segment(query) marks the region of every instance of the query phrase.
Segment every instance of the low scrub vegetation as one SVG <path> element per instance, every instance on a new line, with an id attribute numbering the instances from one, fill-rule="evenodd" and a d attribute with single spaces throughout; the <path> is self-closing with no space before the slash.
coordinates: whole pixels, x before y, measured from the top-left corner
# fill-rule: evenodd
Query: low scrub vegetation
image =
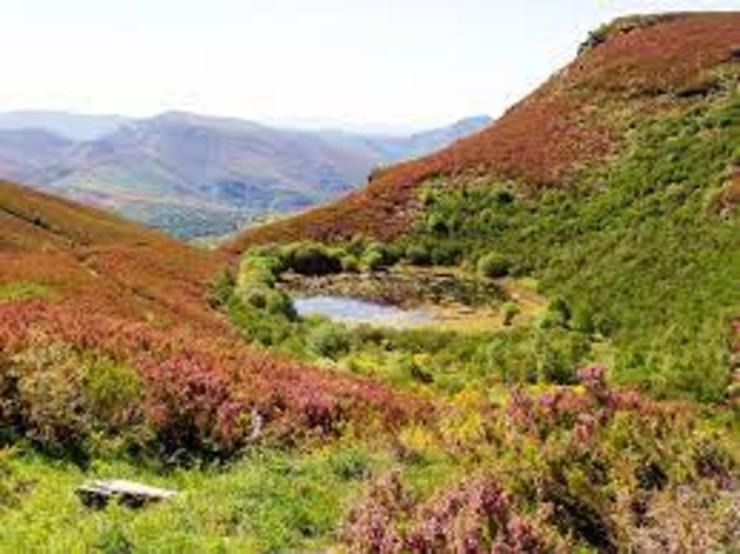
<path id="1" fill-rule="evenodd" d="M 225 270 L 226 261 L 101 214 L 2 184 L 0 199 L 8 214 L 0 225 L 0 382 L 0 552 L 207 552 L 508 553 L 734 552 L 740 544 L 740 427 L 736 357 L 740 349 L 740 221 L 734 193 L 740 147 L 740 77 L 729 48 L 740 40 L 737 14 L 699 15 L 625 21 L 596 33 L 578 61 L 489 129 L 438 154 L 383 171 L 363 190 L 335 204 L 253 231 L 245 242 L 294 241 L 250 250 Z M 338 277 L 369 282 L 408 270 L 421 277 L 445 267 L 466 309 L 484 303 L 500 316 L 463 332 L 354 326 L 297 314 L 285 283 L 290 279 L 324 283 Z M 181 491 L 175 498 L 135 513 L 115 504 L 99 511 L 83 508 L 72 492 L 83 480 L 100 477 L 129 478 Z"/>
<path id="2" fill-rule="evenodd" d="M 633 391 L 611 389 L 605 384 L 603 367 L 590 366 L 579 370 L 580 385 L 575 388 L 557 388 L 534 395 L 515 390 L 503 404 L 488 405 L 489 416 L 485 417 L 487 401 L 479 395 L 461 395 L 436 432 L 420 431 L 401 436 L 401 452 L 411 465 L 436 465 L 447 454 L 460 463 L 459 472 L 447 472 L 448 483 L 430 491 L 412 477 L 414 472 L 386 474 L 374 479 L 345 522 L 344 540 L 357 552 L 445 552 L 450 551 L 495 552 L 705 552 L 739 543 L 737 520 L 740 498 L 730 476 L 737 473 L 737 457 L 729 447 L 728 437 L 712 426 L 696 428 L 693 412 L 685 406 L 658 405 Z"/>
<path id="3" fill-rule="evenodd" d="M 408 249 L 441 248 L 463 252 L 463 263 L 474 264 L 487 276 L 534 275 L 545 294 L 559 299 L 551 317 L 572 328 L 609 337 L 616 347 L 615 378 L 621 382 L 637 384 L 661 397 L 691 396 L 704 401 L 721 401 L 729 382 L 730 366 L 727 339 L 731 318 L 740 312 L 740 289 L 730 284 L 740 282 L 740 263 L 734 253 L 740 252 L 740 230 L 737 209 L 719 218 L 711 208 L 712 196 L 723 187 L 732 172 L 734 152 L 740 145 L 740 98 L 732 86 L 672 117 L 646 121 L 634 128 L 626 153 L 601 169 L 588 171 L 580 178 L 578 191 L 549 190 L 534 198 L 509 193 L 516 188 L 506 183 L 482 183 L 438 190 L 432 182 L 425 194 L 425 214 L 414 233 L 401 240 Z M 426 223 L 432 217 L 448 223 L 444 233 L 430 231 Z"/>
<path id="4" fill-rule="evenodd" d="M 416 392 L 455 393 L 467 388 L 518 384 L 569 384 L 575 381 L 575 368 L 586 363 L 608 357 L 609 345 L 592 331 L 576 329 L 562 312 L 567 309 L 557 300 L 539 317 L 506 329 L 481 327 L 477 332 L 444 331 L 428 327 L 416 329 L 398 330 L 361 325 L 353 327 L 321 318 L 298 318 L 290 299 L 277 285 L 288 266 L 279 258 L 282 248 L 252 250 L 243 257 L 239 276 L 231 282 L 231 295 L 226 287 L 219 294 L 225 297 L 222 307 L 246 338 L 312 363 L 328 365 L 350 373 L 381 380 Z M 500 291 L 494 287 L 487 297 L 476 298 L 476 302 L 491 301 L 500 308 L 503 325 L 511 325 L 520 308 L 514 301 L 498 305 Z M 279 305 L 288 307 L 276 311 L 267 303 L 253 304 L 251 290 L 264 290 L 281 298 Z"/>
<path id="5" fill-rule="evenodd" d="M 491 278 L 500 278 L 508 275 L 510 268 L 510 261 L 504 256 L 497 252 L 489 252 L 480 258 L 478 262 L 478 270 L 483 276 Z"/>
<path id="6" fill-rule="evenodd" d="M 402 420 L 407 407 L 423 405 L 407 400 L 393 400 L 394 393 L 369 381 L 331 375 L 297 363 L 281 360 L 235 342 L 235 338 L 198 334 L 186 328 L 159 331 L 148 326 L 77 312 L 69 306 L 15 303 L 0 307 L 0 444 L 25 439 L 48 453 L 70 456 L 83 461 L 99 448 L 167 457 L 224 458 L 236 454 L 255 434 L 255 413 L 264 423 L 258 438 L 282 440 L 303 435 L 333 436 L 357 416 L 370 426 L 372 421 L 394 425 Z"/>

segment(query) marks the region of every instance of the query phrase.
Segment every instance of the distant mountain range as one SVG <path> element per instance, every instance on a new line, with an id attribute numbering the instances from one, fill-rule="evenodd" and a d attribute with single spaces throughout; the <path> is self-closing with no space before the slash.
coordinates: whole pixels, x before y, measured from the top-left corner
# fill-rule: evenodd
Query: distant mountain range
<path id="1" fill-rule="evenodd" d="M 447 127 L 405 136 L 364 135 L 336 130 L 302 130 L 277 128 L 243 120 L 203 116 L 175 111 L 147 119 L 133 120 L 117 116 L 96 116 L 51 112 L 16 112 L 0 115 L 0 178 L 30 183 L 36 187 L 88 203 L 108 207 L 134 219 L 185 238 L 225 234 L 266 215 L 293 211 L 330 200 L 364 183 L 373 168 L 431 153 L 487 126 L 491 120 L 484 116 L 465 119 Z"/>
<path id="2" fill-rule="evenodd" d="M 15 130 L 38 129 L 45 130 L 68 139 L 78 141 L 92 141 L 111 133 L 132 120 L 118 115 L 100 115 L 71 113 L 60 111 L 42 111 L 27 110 L 11 112 L 0 113 L 0 130 Z"/>

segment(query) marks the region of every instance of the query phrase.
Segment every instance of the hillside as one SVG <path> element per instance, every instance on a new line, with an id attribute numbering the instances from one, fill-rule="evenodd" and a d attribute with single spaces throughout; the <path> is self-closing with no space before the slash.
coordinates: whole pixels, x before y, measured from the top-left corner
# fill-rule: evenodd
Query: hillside
<path id="1" fill-rule="evenodd" d="M 368 186 L 340 201 L 251 231 L 217 251 L 202 251 L 110 214 L 9 183 L 0 183 L 0 552 L 155 552 L 212 553 L 274 552 L 582 554 L 736 552 L 740 539 L 740 13 L 630 17 L 591 32 L 575 61 L 490 127 L 431 156 L 374 172 Z M 112 193 L 146 203 L 149 188 L 124 179 L 131 166 L 152 177 L 152 192 L 179 197 L 239 202 L 244 182 L 195 187 L 161 159 L 171 151 L 184 170 L 210 182 L 223 164 L 281 157 L 250 123 L 172 114 L 119 129 L 108 149 L 97 142 L 75 147 L 102 160 Z M 123 478 L 179 492 L 154 506 L 126 498 L 103 505 L 83 505 L 74 491 L 91 481 Z M 327 133 L 312 154 L 320 167 L 323 154 L 347 142 L 374 156 L 430 145 L 440 134 L 414 136 L 404 145 Z M 106 201 L 98 188 L 80 188 L 91 200 Z M 306 150 L 288 141 L 295 160 Z M 287 177 L 302 184 L 299 166 Z"/>
<path id="2" fill-rule="evenodd" d="M 208 117 L 185 113 L 174 112 L 142 120 L 115 120 L 59 114 L 0 114 L 0 176 L 32 184 L 79 201 L 112 209 L 128 217 L 186 238 L 225 233 L 239 229 L 245 221 L 268 214 L 292 211 L 335 198 L 364 180 L 375 166 L 430 152 L 486 125 L 488 118 L 472 118 L 449 127 L 405 137 L 362 136 L 348 133 L 278 129 L 243 120 Z M 57 135 L 75 136 L 100 129 L 110 129 L 84 140 L 75 140 Z"/>
<path id="3" fill-rule="evenodd" d="M 256 350 L 246 345 L 207 301 L 211 281 L 225 261 L 217 255 L 187 246 L 158 232 L 139 227 L 115 216 L 8 183 L 0 183 L 0 386 L 4 401 L 0 406 L 0 442 L 19 433 L 35 441 L 39 448 L 59 454 L 83 448 L 93 427 L 105 433 L 137 433 L 142 424 L 151 431 L 150 443 L 141 447 L 174 451 L 184 447 L 215 455 L 243 446 L 250 429 L 242 417 L 253 409 L 262 411 L 266 425 L 278 434 L 308 432 L 316 425 L 333 426 L 352 414 L 385 413 L 395 418 L 406 411 L 384 387 L 361 380 L 338 376 Z M 125 386 L 135 380 L 137 408 L 116 404 L 115 412 L 132 426 L 112 429 L 105 421 L 110 409 L 89 405 L 78 388 L 85 371 L 103 371 L 101 363 L 111 371 L 109 387 Z M 16 390 L 14 382 L 43 377 L 45 383 L 59 379 L 59 390 Z M 51 395 L 46 400 L 62 403 L 45 415 L 26 411 L 42 398 L 30 398 L 29 394 Z M 75 409 L 85 413 L 85 424 L 76 420 Z"/>
<path id="4" fill-rule="evenodd" d="M 594 46 L 583 50 L 575 61 L 514 107 L 487 129 L 426 158 L 399 165 L 376 176 L 368 186 L 335 203 L 277 223 L 250 230 L 232 244 L 229 250 L 237 251 L 249 244 L 303 237 L 327 239 L 360 233 L 390 239 L 409 229 L 419 208 L 418 198 L 414 193 L 427 179 L 465 176 L 515 182 L 519 190 L 531 193 L 543 188 L 564 188 L 573 182 L 576 171 L 623 151 L 630 126 L 645 119 L 668 114 L 712 93 L 721 82 L 720 67 L 738 63 L 736 47 L 740 42 L 740 16 L 735 12 L 626 18 L 600 30 Z"/>
<path id="5" fill-rule="evenodd" d="M 733 13 L 667 15 L 620 20 L 593 33 L 576 60 L 486 130 L 429 157 L 390 168 L 376 177 L 367 187 L 335 203 L 249 231 L 224 248 L 233 255 L 254 244 L 311 239 L 337 242 L 360 234 L 392 242 L 415 260 L 471 268 L 496 255 L 499 273 L 537 279 L 540 291 L 565 303 L 573 326 L 608 337 L 617 345 L 615 377 L 664 395 L 719 399 L 732 388 L 733 363 L 728 345 L 728 328 L 740 312 L 740 262 L 740 219 L 737 208 L 737 167 L 740 162 L 740 53 L 740 14 Z"/>
<path id="6" fill-rule="evenodd" d="M 96 209 L 84 207 L 70 201 L 48 196 L 14 184 L 2 183 L 0 187 L 0 252 L 3 262 L 0 266 L 0 280 L 4 283 L 30 283 L 44 291 L 43 295 L 80 305 L 98 306 L 105 315 L 120 315 L 136 319 L 161 318 L 166 322 L 184 315 L 200 320 L 211 319 L 203 307 L 203 296 L 206 284 L 220 265 L 217 257 L 185 246 L 160 233 L 136 226 L 118 217 Z"/>

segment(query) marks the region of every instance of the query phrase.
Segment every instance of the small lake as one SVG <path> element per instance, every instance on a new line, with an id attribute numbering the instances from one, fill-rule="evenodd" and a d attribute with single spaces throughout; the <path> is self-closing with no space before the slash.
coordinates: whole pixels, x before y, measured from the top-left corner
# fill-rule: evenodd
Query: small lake
<path id="1" fill-rule="evenodd" d="M 293 302 L 297 313 L 301 316 L 323 316 L 333 320 L 349 324 L 364 324 L 402 328 L 410 328 L 432 324 L 438 320 L 434 315 L 421 309 L 406 309 L 348 297 L 324 295 L 325 296 L 302 297 L 294 298 Z"/>

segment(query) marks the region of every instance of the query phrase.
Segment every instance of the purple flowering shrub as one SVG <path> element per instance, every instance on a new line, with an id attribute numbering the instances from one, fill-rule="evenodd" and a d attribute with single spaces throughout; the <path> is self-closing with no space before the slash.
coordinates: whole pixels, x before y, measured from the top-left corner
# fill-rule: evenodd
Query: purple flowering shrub
<path id="1" fill-rule="evenodd" d="M 565 552 L 564 545 L 543 522 L 541 515 L 532 517 L 518 511 L 512 497 L 494 477 L 483 475 L 462 481 L 427 502 L 414 503 L 396 475 L 392 474 L 372 483 L 366 496 L 351 513 L 345 531 L 345 537 L 354 552 L 372 552 L 377 554 L 455 552 L 470 554 L 535 554 L 553 552 Z"/>
<path id="2" fill-rule="evenodd" d="M 514 389 L 506 402 L 483 412 L 477 404 L 474 411 L 486 414 L 479 433 L 471 434 L 466 445 L 463 434 L 438 433 L 438 448 L 460 465 L 458 477 L 428 498 L 416 498 L 407 491 L 397 474 L 372 482 L 364 498 L 351 511 L 344 527 L 344 539 L 352 552 L 385 553 L 527 553 L 572 552 L 582 547 L 600 552 L 702 552 L 740 544 L 738 463 L 731 438 L 719 428 L 703 425 L 694 405 L 653 401 L 634 391 L 610 387 L 603 366 L 589 366 L 578 370 L 579 387 L 556 387 L 537 395 Z"/>

